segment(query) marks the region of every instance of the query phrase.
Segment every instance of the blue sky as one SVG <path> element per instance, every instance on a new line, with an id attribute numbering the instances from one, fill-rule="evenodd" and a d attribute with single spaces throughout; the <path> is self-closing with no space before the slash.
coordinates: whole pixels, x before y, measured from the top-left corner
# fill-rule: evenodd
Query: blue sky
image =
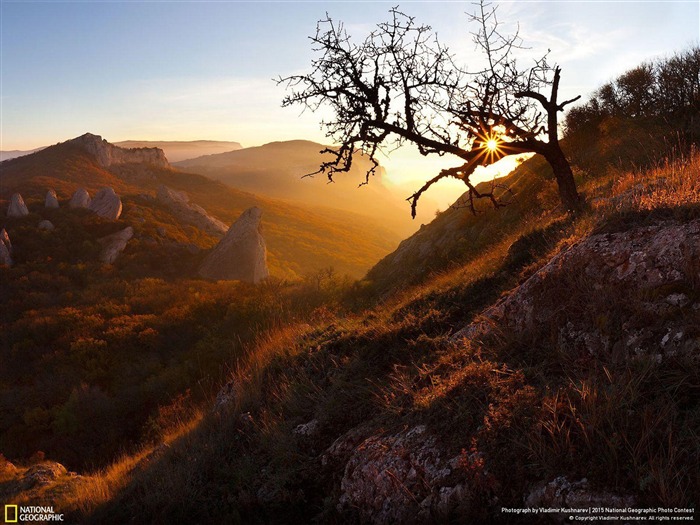
<path id="1" fill-rule="evenodd" d="M 308 36 L 314 33 L 316 21 L 327 13 L 346 24 L 350 33 L 361 39 L 377 23 L 386 19 L 388 9 L 397 4 L 420 22 L 430 24 L 461 58 L 469 60 L 474 47 L 470 40 L 465 12 L 473 9 L 471 2 L 366 2 L 106 1 L 1 1 L 1 149 L 29 149 L 62 141 L 90 131 L 113 141 L 130 139 L 171 140 L 217 139 L 239 141 L 245 146 L 296 138 L 324 141 L 317 115 L 279 106 L 285 91 L 271 79 L 307 70 L 312 57 Z M 501 20 L 510 23 L 519 22 L 520 32 L 534 57 L 551 47 L 551 58 L 562 66 L 562 96 L 586 95 L 602 83 L 645 60 L 674 52 L 700 41 L 700 1 L 527 1 L 512 2 L 498 2 Z M 417 161 L 409 153 L 396 159 L 396 169 L 407 170 Z"/>

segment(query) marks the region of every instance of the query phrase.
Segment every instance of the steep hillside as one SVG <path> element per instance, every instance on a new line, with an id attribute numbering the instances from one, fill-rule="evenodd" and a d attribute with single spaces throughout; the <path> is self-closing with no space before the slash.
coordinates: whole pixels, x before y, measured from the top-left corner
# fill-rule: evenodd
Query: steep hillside
<path id="1" fill-rule="evenodd" d="M 190 141 L 150 141 L 128 140 L 126 141 L 116 142 L 115 145 L 124 148 L 141 148 L 146 147 L 151 148 L 155 147 L 163 150 L 170 163 L 182 161 L 206 155 L 211 155 L 223 153 L 241 149 L 241 144 L 237 142 L 225 141 L 202 140 Z"/>
<path id="2" fill-rule="evenodd" d="M 422 216 L 411 222 L 408 205 L 383 185 L 382 180 L 383 167 L 366 185 L 358 186 L 365 181 L 365 175 L 370 166 L 369 162 L 360 156 L 356 158 L 350 172 L 337 177 L 333 184 L 329 184 L 325 175 L 318 174 L 313 177 L 302 177 L 318 170 L 320 163 L 329 158 L 319 153 L 325 146 L 309 141 L 298 140 L 285 142 L 275 142 L 262 146 L 192 159 L 174 164 L 185 170 L 205 175 L 234 187 L 266 196 L 314 205 L 323 205 L 367 215 L 378 220 L 382 224 L 405 236 L 415 230 L 417 221 L 425 220 L 426 216 L 421 209 Z M 428 206 L 431 212 L 435 208 Z"/>
<path id="3" fill-rule="evenodd" d="M 700 489 L 696 473 L 700 470 L 699 366 L 700 200 L 700 158 L 696 155 L 650 171 L 618 173 L 609 187 L 605 178 L 587 185 L 592 209 L 575 220 L 557 211 L 555 192 L 540 191 L 538 215 L 515 228 L 507 214 L 491 217 L 504 232 L 462 263 L 428 277 L 420 286 L 402 287 L 378 305 L 356 315 L 334 315 L 325 310 L 317 318 L 289 324 L 258 339 L 245 360 L 240 360 L 210 409 L 164 440 L 168 444 L 115 463 L 107 472 L 84 479 L 80 494 L 57 500 L 86 523 L 122 523 L 136 516 L 153 523 L 179 522 L 196 512 L 202 522 L 257 523 L 557 523 L 569 515 L 514 516 L 512 508 L 653 508 L 661 516 L 692 516 Z M 361 289 L 353 288 L 345 301 L 361 300 Z M 12 474 L 17 481 L 29 475 L 23 466 Z"/>
<path id="4" fill-rule="evenodd" d="M 196 231 L 185 235 L 179 221 L 151 198 L 161 184 L 188 193 L 193 201 L 227 224 L 231 224 L 247 207 L 258 206 L 263 210 L 263 227 L 268 247 L 270 267 L 273 275 L 282 278 L 297 278 L 333 266 L 337 272 L 359 276 L 378 259 L 392 249 L 398 240 L 396 235 L 364 216 L 321 207 L 311 209 L 239 191 L 201 176 L 170 169 L 164 159 L 152 152 L 161 151 L 152 148 L 129 150 L 118 148 L 110 150 L 115 158 L 124 152 L 135 151 L 143 155 L 155 155 L 152 162 L 143 162 L 141 156 L 135 158 L 138 162 L 114 162 L 109 155 L 99 158 L 78 139 L 47 148 L 34 154 L 0 163 L 0 197 L 7 200 L 13 192 L 20 192 L 33 210 L 40 214 L 47 189 L 53 188 L 64 204 L 76 189 L 83 187 L 93 194 L 104 186 L 113 187 L 126 203 L 123 218 L 131 222 L 141 234 L 157 238 L 153 233 L 159 225 L 168 230 L 168 237 L 177 237 L 180 242 L 192 242 L 201 248 L 209 248 L 216 242 L 215 238 Z M 8 205 L 1 204 L 3 214 Z M 146 218 L 154 218 L 150 225 Z"/>

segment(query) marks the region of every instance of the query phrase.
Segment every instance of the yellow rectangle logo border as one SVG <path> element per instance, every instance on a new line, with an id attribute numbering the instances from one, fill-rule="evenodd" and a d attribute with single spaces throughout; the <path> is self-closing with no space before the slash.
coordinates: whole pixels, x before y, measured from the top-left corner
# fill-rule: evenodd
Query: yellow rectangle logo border
<path id="1" fill-rule="evenodd" d="M 18 521 L 18 505 L 7 505 L 6 503 L 5 508 L 4 516 L 6 524 L 7 523 L 17 523 Z M 9 515 L 9 511 L 10 509 L 14 509 L 14 519 L 10 519 Z"/>

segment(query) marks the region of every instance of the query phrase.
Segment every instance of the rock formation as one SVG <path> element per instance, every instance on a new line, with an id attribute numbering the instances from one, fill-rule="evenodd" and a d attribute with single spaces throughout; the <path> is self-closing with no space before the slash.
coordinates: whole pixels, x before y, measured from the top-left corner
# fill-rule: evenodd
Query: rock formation
<path id="1" fill-rule="evenodd" d="M 13 262 L 11 257 L 12 251 L 12 245 L 9 236 L 4 228 L 0 232 L 0 265 L 12 266 Z"/>
<path id="2" fill-rule="evenodd" d="M 455 341 L 486 341 L 502 332 L 516 338 L 544 326 L 559 326 L 558 343 L 561 349 L 582 350 L 591 355 L 612 354 L 618 357 L 653 353 L 656 358 L 700 350 L 700 341 L 693 336 L 696 328 L 686 325 L 683 316 L 670 315 L 692 302 L 685 294 L 673 293 L 673 287 L 700 279 L 700 219 L 689 222 L 664 221 L 652 226 L 635 227 L 627 231 L 591 235 L 556 256 L 518 287 L 485 311 L 472 323 L 452 336 Z M 576 312 L 581 304 L 589 305 L 611 294 L 618 296 L 618 305 L 638 304 L 640 294 L 648 298 L 640 305 L 659 322 L 652 325 L 640 320 L 638 313 L 615 312 L 618 317 L 628 316 L 620 332 L 613 339 L 581 316 L 566 317 L 566 312 Z M 603 301 L 598 307 L 598 315 L 605 316 L 606 305 Z M 700 309 L 700 303 L 695 303 L 691 308 Z"/>
<path id="3" fill-rule="evenodd" d="M 452 457 L 443 450 L 437 437 L 430 434 L 425 425 L 419 425 L 392 435 L 371 435 L 365 439 L 354 429 L 334 442 L 322 459 L 325 464 L 340 463 L 345 465 L 340 487 L 338 510 L 355 509 L 359 512 L 361 522 L 382 524 L 401 523 L 439 523 L 466 510 L 462 506 L 469 504 L 471 492 L 463 464 L 470 459 L 459 455 Z"/>
<path id="4" fill-rule="evenodd" d="M 621 495 L 603 491 L 597 491 L 590 487 L 587 478 L 572 483 L 565 477 L 561 476 L 547 483 L 543 482 L 537 485 L 530 491 L 525 500 L 524 506 L 530 508 L 569 509 L 614 508 L 623 509 L 633 507 L 637 501 L 632 495 Z M 566 522 L 570 512 L 550 513 L 550 518 L 562 523 Z"/>
<path id="5" fill-rule="evenodd" d="M 266 246 L 260 230 L 260 221 L 262 214 L 260 208 L 254 207 L 245 211 L 233 224 L 224 237 L 203 262 L 199 270 L 199 275 L 208 279 L 225 280 L 239 280 L 253 283 L 257 283 L 269 276 L 266 260 Z"/>
<path id="6" fill-rule="evenodd" d="M 90 204 L 91 200 L 89 194 L 86 189 L 82 188 L 78 188 L 73 195 L 69 203 L 69 208 L 87 208 Z"/>
<path id="7" fill-rule="evenodd" d="M 97 192 L 97 193 L 88 206 L 89 209 L 98 215 L 109 220 L 117 220 L 121 214 L 122 210 L 122 203 L 120 198 L 111 187 L 106 187 Z"/>
<path id="8" fill-rule="evenodd" d="M 43 230 L 49 231 L 53 231 L 56 227 L 48 220 L 43 220 L 38 224 L 37 228 Z"/>
<path id="9" fill-rule="evenodd" d="M 168 207 L 177 217 L 181 221 L 188 223 L 214 235 L 223 235 L 228 231 L 228 227 L 222 222 L 212 217 L 201 207 L 193 203 L 189 203 L 189 198 L 186 193 L 174 190 L 163 185 L 158 188 L 157 196 L 157 200 Z"/>
<path id="10" fill-rule="evenodd" d="M 55 209 L 59 208 L 59 204 L 55 190 L 52 189 L 47 192 L 45 199 L 45 208 Z"/>
<path id="11" fill-rule="evenodd" d="M 118 257 L 125 248 L 128 242 L 133 236 L 134 232 L 132 227 L 130 226 L 120 231 L 102 238 L 99 241 L 103 248 L 100 254 L 100 261 L 106 264 L 111 264 L 115 262 Z"/>
<path id="12" fill-rule="evenodd" d="M 7 217 L 21 217 L 25 216 L 29 214 L 27 207 L 22 197 L 19 193 L 14 193 L 11 197 L 10 202 L 7 213 Z"/>
<path id="13" fill-rule="evenodd" d="M 95 157 L 101 167 L 108 167 L 116 165 L 129 164 L 147 164 L 159 167 L 170 167 L 163 151 L 158 148 L 142 148 L 128 149 L 117 147 L 96 135 L 87 133 L 69 142 L 79 146 Z"/>

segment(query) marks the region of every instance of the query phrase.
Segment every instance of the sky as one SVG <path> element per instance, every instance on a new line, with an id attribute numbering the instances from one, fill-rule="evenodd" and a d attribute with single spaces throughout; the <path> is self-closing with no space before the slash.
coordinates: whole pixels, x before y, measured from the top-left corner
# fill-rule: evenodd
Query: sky
<path id="1" fill-rule="evenodd" d="M 318 114 L 280 106 L 286 90 L 273 79 L 307 71 L 314 56 L 308 36 L 315 34 L 316 21 L 328 15 L 345 23 L 349 33 L 360 40 L 378 23 L 387 19 L 387 11 L 397 4 L 420 23 L 429 24 L 458 57 L 468 63 L 475 53 L 466 14 L 475 8 L 470 1 L 255 1 L 64 1 L 0 0 L 0 150 L 31 149 L 60 142 L 91 131 L 113 142 L 125 140 L 231 140 L 250 147 L 278 140 L 304 139 L 326 142 Z M 498 2 L 500 19 L 512 28 L 518 23 L 520 34 L 534 58 L 551 48 L 550 58 L 562 67 L 561 100 L 592 93 L 597 87 L 643 61 L 665 56 L 700 42 L 700 1 L 571 1 L 519 0 Z M 408 184 L 432 176 L 438 168 L 457 164 L 443 159 L 423 159 L 410 149 L 383 160 L 389 181 Z"/>

